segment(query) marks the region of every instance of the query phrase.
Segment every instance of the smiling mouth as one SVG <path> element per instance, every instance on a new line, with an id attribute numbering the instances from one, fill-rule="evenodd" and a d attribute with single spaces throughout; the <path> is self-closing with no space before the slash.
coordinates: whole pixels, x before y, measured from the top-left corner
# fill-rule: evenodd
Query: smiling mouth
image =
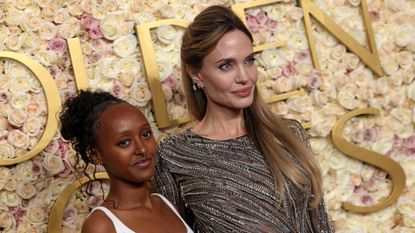
<path id="1" fill-rule="evenodd" d="M 142 159 L 138 161 L 133 163 L 134 168 L 135 167 L 142 168 L 146 168 L 151 164 L 152 160 L 151 158 L 145 158 L 143 159 Z"/>
<path id="2" fill-rule="evenodd" d="M 252 87 L 245 87 L 247 88 L 243 88 L 236 91 L 233 91 L 234 94 L 240 97 L 248 97 L 251 93 Z"/>

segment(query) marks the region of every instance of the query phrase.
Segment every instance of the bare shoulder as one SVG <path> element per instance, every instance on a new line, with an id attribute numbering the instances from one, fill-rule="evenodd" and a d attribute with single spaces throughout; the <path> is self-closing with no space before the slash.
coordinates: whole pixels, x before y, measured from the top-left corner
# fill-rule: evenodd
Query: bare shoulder
<path id="1" fill-rule="evenodd" d="M 84 222 L 82 226 L 82 233 L 92 233 L 105 232 L 109 232 L 107 233 L 113 232 L 115 233 L 115 229 L 113 224 L 112 222 L 103 211 L 97 210 L 90 214 L 89 216 Z"/>

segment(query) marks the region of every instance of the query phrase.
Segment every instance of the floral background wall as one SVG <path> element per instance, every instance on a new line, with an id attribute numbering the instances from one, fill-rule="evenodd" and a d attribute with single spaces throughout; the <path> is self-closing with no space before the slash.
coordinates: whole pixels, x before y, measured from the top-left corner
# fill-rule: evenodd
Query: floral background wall
<path id="1" fill-rule="evenodd" d="M 415 112 L 415 0 L 319 0 L 313 1 L 339 25 L 363 45 L 368 44 L 359 8 L 361 1 L 367 2 L 384 76 L 379 77 L 317 23 L 313 21 L 313 34 L 316 38 L 321 71 L 313 67 L 303 23 L 303 11 L 295 1 L 285 0 L 267 6 L 246 10 L 246 20 L 257 44 L 275 41 L 286 41 L 286 46 L 260 52 L 256 55 L 262 94 L 268 96 L 304 89 L 305 94 L 272 104 L 271 108 L 285 117 L 311 123 L 310 134 L 312 147 L 323 171 L 326 200 L 330 215 L 337 232 L 415 232 L 415 134 L 414 130 Z M 77 92 L 66 39 L 80 38 L 89 84 L 92 89 L 102 89 L 129 101 L 141 109 L 152 123 L 157 138 L 180 131 L 182 127 L 158 130 L 151 111 L 152 94 L 149 89 L 134 28 L 138 24 L 173 18 L 191 21 L 198 12 L 213 4 L 231 5 L 247 1 L 205 0 L 67 0 L 0 0 L 0 51 L 11 51 L 28 55 L 47 69 L 58 86 L 63 101 Z M 55 137 L 41 153 L 27 161 L 14 165 L 0 167 L 0 227 L 2 232 L 45 232 L 51 207 L 63 189 L 82 175 L 84 165 L 75 163 L 75 153 L 56 131 Z M 0 59 L 0 159 L 16 158 L 35 146 L 44 132 L 48 110 L 44 93 L 39 81 L 24 65 L 9 59 Z M 331 129 L 336 120 L 349 111 L 368 107 L 379 108 L 381 112 L 380 116 L 358 117 L 348 122 L 343 133 L 350 142 L 389 157 L 399 163 L 406 173 L 406 188 L 396 203 L 384 210 L 365 215 L 348 212 L 341 208 L 341 203 L 345 201 L 368 207 L 389 195 L 391 184 L 386 172 L 348 157 L 334 147 L 330 138 Z M 186 115 L 185 101 L 181 84 L 179 57 L 181 28 L 165 25 L 152 31 L 152 39 L 156 49 L 160 75 L 165 97 L 172 119 Z M 94 184 L 74 194 L 64 211 L 62 232 L 79 232 L 82 221 L 92 208 L 100 203 L 107 185 Z"/>

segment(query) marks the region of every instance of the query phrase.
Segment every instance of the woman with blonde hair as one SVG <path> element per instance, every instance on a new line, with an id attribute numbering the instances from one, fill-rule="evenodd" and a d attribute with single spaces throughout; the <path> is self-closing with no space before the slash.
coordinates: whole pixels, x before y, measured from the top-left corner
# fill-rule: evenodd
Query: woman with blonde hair
<path id="1" fill-rule="evenodd" d="M 176 204 L 196 232 L 250 232 L 332 232 L 323 199 L 322 179 L 317 162 L 313 158 L 305 131 L 298 122 L 291 120 L 284 120 L 272 113 L 261 98 L 255 86 L 258 76 L 255 64 L 252 35 L 240 19 L 228 8 L 220 6 L 211 6 L 201 12 L 187 28 L 182 40 L 181 55 L 184 87 L 190 111 L 198 121 L 192 128 L 162 141 L 158 148 L 159 157 L 156 178 L 157 190 Z"/>

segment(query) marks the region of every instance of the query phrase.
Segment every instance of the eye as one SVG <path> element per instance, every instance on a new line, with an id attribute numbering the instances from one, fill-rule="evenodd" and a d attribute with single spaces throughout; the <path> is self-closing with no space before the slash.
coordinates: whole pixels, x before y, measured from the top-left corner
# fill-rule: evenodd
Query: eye
<path id="1" fill-rule="evenodd" d="M 120 143 L 119 141 L 117 145 L 123 147 L 125 147 L 129 145 L 130 144 L 130 140 L 126 139 L 121 140 Z"/>
<path id="2" fill-rule="evenodd" d="M 230 62 L 226 62 L 226 63 L 221 64 L 219 67 L 220 70 L 225 71 L 230 70 L 232 68 L 232 64 Z"/>
<path id="3" fill-rule="evenodd" d="M 252 57 L 248 57 L 245 62 L 247 64 L 254 64 L 255 60 L 256 60 L 255 57 L 251 56 Z"/>
<path id="4" fill-rule="evenodd" d="M 147 130 L 143 132 L 142 136 L 145 138 L 150 138 L 153 134 L 151 130 Z"/>

